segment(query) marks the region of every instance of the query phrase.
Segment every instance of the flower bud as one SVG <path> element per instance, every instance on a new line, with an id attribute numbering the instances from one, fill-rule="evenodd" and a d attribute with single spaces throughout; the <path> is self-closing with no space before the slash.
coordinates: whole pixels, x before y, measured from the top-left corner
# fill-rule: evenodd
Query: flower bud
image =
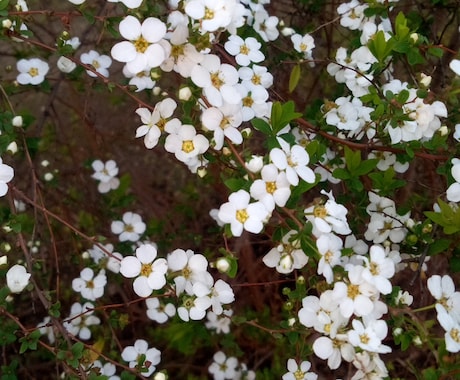
<path id="1" fill-rule="evenodd" d="M 413 339 L 413 341 L 414 345 L 419 346 L 423 345 L 422 344 L 422 342 L 420 336 L 415 336 Z"/>
<path id="2" fill-rule="evenodd" d="M 7 256 L 5 255 L 3 256 L 1 256 L 0 259 L 0 266 L 8 264 L 7 263 Z"/>
<path id="3" fill-rule="evenodd" d="M 15 127 L 22 127 L 23 125 L 23 120 L 22 116 L 18 115 L 18 116 L 13 117 L 12 121 L 12 125 Z"/>
<path id="4" fill-rule="evenodd" d="M 221 258 L 219 258 L 216 262 L 216 268 L 217 268 L 219 272 L 223 273 L 227 273 L 227 272 L 230 268 L 230 264 L 227 258 L 223 257 Z"/>
<path id="5" fill-rule="evenodd" d="M 432 77 L 424 74 L 425 73 L 421 73 L 421 75 L 420 84 L 426 88 L 430 86 L 432 79 Z"/>
<path id="6" fill-rule="evenodd" d="M 416 43 L 418 41 L 419 37 L 417 33 L 412 33 L 410 36 L 411 41 L 414 43 Z"/>
<path id="7" fill-rule="evenodd" d="M 197 173 L 200 178 L 201 178 L 205 177 L 207 173 L 207 169 L 204 167 L 200 167 L 199 169 L 198 167 Z"/>
<path id="8" fill-rule="evenodd" d="M 2 21 L 2 27 L 6 29 L 10 29 L 12 26 L 12 21 L 10 19 L 6 19 Z"/>
<path id="9" fill-rule="evenodd" d="M 6 151 L 12 154 L 13 154 L 17 153 L 18 149 L 17 143 L 14 141 L 12 142 L 8 145 Z"/>
<path id="10" fill-rule="evenodd" d="M 178 95 L 179 99 L 183 101 L 189 101 L 192 95 L 191 89 L 188 87 L 182 87 L 179 91 Z"/>
<path id="11" fill-rule="evenodd" d="M 76 67 L 76 63 L 72 61 L 69 58 L 62 56 L 58 59 L 57 64 L 57 66 L 60 71 L 64 73 L 69 73 L 73 71 Z"/>
<path id="12" fill-rule="evenodd" d="M 246 163 L 246 167 L 249 171 L 253 173 L 257 173 L 262 169 L 263 165 L 263 158 L 264 157 L 260 156 L 253 155 L 249 162 Z"/>
<path id="13" fill-rule="evenodd" d="M 393 336 L 397 337 L 397 336 L 401 335 L 403 331 L 402 328 L 398 327 L 394 329 L 393 332 Z"/>
<path id="14" fill-rule="evenodd" d="M 446 136 L 448 134 L 448 130 L 447 126 L 444 125 L 439 128 L 439 132 L 441 136 Z"/>
<path id="15" fill-rule="evenodd" d="M 155 87 L 154 87 L 152 91 L 155 96 L 158 96 L 161 92 L 161 88 L 157 86 Z"/>

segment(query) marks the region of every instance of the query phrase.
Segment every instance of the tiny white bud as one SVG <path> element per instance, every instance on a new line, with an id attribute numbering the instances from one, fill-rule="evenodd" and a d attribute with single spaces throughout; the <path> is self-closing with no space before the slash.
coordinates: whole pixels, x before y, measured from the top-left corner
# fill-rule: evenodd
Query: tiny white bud
<path id="1" fill-rule="evenodd" d="M 10 29 L 12 26 L 12 21 L 10 19 L 6 19 L 2 21 L 2 27 L 6 29 Z"/>
<path id="2" fill-rule="evenodd" d="M 179 91 L 178 95 L 179 99 L 183 101 L 187 101 L 191 98 L 192 94 L 191 89 L 188 87 L 182 87 Z"/>
<path id="3" fill-rule="evenodd" d="M 13 117 L 12 121 L 12 125 L 15 127 L 22 127 L 23 125 L 23 120 L 22 116 L 18 115 L 18 116 Z"/>
<path id="4" fill-rule="evenodd" d="M 12 231 L 12 229 L 9 225 L 5 225 L 1 228 L 5 231 L 4 232 L 8 233 Z"/>
<path id="5" fill-rule="evenodd" d="M 57 64 L 57 66 L 60 71 L 65 73 L 69 73 L 73 71 L 76 67 L 76 63 L 72 61 L 69 58 L 62 56 L 58 59 Z"/>
<path id="6" fill-rule="evenodd" d="M 424 74 L 425 73 L 421 73 L 421 75 L 420 84 L 425 87 L 429 87 L 431 83 L 432 79 L 432 77 Z"/>
<path id="7" fill-rule="evenodd" d="M 231 154 L 231 150 L 227 147 L 223 147 L 222 149 L 222 153 L 226 156 L 230 155 Z"/>
<path id="8" fill-rule="evenodd" d="M 446 136 L 448 134 L 448 130 L 447 126 L 444 125 L 439 128 L 439 132 L 441 136 Z"/>
<path id="9" fill-rule="evenodd" d="M 17 143 L 14 141 L 12 142 L 8 145 L 6 150 L 12 154 L 13 154 L 17 153 L 18 149 Z"/>
<path id="10" fill-rule="evenodd" d="M 7 263 L 7 256 L 5 255 L 3 256 L 1 256 L 0 259 L 0 266 L 2 265 L 6 265 Z"/>
<path id="11" fill-rule="evenodd" d="M 157 96 L 161 93 L 161 88 L 159 87 L 154 87 L 153 89 L 153 93 L 156 97 Z"/>
<path id="12" fill-rule="evenodd" d="M 207 173 L 207 169 L 204 167 L 200 167 L 197 171 L 198 176 L 201 178 L 205 177 Z"/>
<path id="13" fill-rule="evenodd" d="M 413 343 L 418 346 L 421 346 L 422 344 L 422 342 L 420 336 L 415 336 L 413 339 Z"/>
<path id="14" fill-rule="evenodd" d="M 243 128 L 245 129 L 241 130 L 241 133 L 244 138 L 249 138 L 252 134 L 252 129 L 250 128 Z"/>
<path id="15" fill-rule="evenodd" d="M 409 228 L 409 229 L 414 227 L 415 223 L 415 221 L 411 218 L 409 218 L 405 223 L 406 227 Z"/>
<path id="16" fill-rule="evenodd" d="M 402 328 L 398 327 L 393 330 L 393 335 L 396 337 L 402 334 L 403 331 Z"/>
<path id="17" fill-rule="evenodd" d="M 263 165 L 263 157 L 261 156 L 253 155 L 249 162 L 246 163 L 246 168 L 253 173 L 257 173 L 262 169 Z"/>
<path id="18" fill-rule="evenodd" d="M 411 38 L 412 42 L 416 43 L 418 41 L 419 37 L 417 33 L 412 33 L 410 36 L 410 40 Z"/>
<path id="19" fill-rule="evenodd" d="M 48 160 L 44 160 L 41 162 L 41 166 L 46 167 L 50 165 L 48 164 L 50 164 Z"/>
<path id="20" fill-rule="evenodd" d="M 216 267 L 221 273 L 225 273 L 229 270 L 230 266 L 230 264 L 228 260 L 224 257 L 220 258 L 216 261 Z"/>
<path id="21" fill-rule="evenodd" d="M 296 320 L 295 318 L 289 318 L 288 321 L 288 325 L 291 327 L 295 324 Z"/>
<path id="22" fill-rule="evenodd" d="M 84 251 L 82 254 L 82 258 L 85 259 L 89 259 L 90 257 L 90 255 L 88 251 Z"/>
<path id="23" fill-rule="evenodd" d="M 156 373 L 153 379 L 154 380 L 166 380 L 167 378 L 167 377 L 163 372 L 160 372 Z"/>
<path id="24" fill-rule="evenodd" d="M 289 27 L 286 27 L 282 29 L 281 32 L 283 36 L 290 36 L 294 34 L 295 34 L 295 30 Z"/>
<path id="25" fill-rule="evenodd" d="M 49 172 L 47 172 L 46 174 L 45 172 L 44 179 L 45 181 L 49 181 L 53 180 L 54 176 L 53 173 Z"/>

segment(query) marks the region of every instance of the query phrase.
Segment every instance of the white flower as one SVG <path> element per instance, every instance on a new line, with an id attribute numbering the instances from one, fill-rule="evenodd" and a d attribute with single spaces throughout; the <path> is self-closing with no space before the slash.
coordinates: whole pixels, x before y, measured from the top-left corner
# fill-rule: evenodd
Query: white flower
<path id="1" fill-rule="evenodd" d="M 120 2 L 122 3 L 127 7 L 131 9 L 134 9 L 140 7 L 141 3 L 142 5 L 143 0 L 106 0 L 109 2 Z"/>
<path id="2" fill-rule="evenodd" d="M 295 145 L 291 147 L 289 145 L 282 143 L 282 149 L 274 148 L 270 151 L 270 160 L 275 164 L 278 169 L 287 171 L 286 172 L 287 179 L 292 186 L 297 186 L 299 182 L 299 177 L 308 183 L 314 183 L 316 179 L 314 172 L 307 166 L 309 163 L 309 155 L 305 148 L 299 145 Z"/>
<path id="3" fill-rule="evenodd" d="M 144 70 L 137 73 L 133 73 L 128 69 L 126 65 L 122 69 L 124 77 L 131 79 L 129 81 L 129 85 L 136 87 L 136 93 L 146 89 L 154 89 L 156 82 L 152 78 L 150 70 Z"/>
<path id="4" fill-rule="evenodd" d="M 107 269 L 115 273 L 119 273 L 120 263 L 123 257 L 119 252 L 113 252 L 114 247 L 111 243 L 106 245 L 95 245 L 88 250 L 89 255 L 96 264 L 101 263 Z"/>
<path id="5" fill-rule="evenodd" d="M 108 380 L 120 380 L 120 376 L 116 376 L 116 366 L 113 364 L 109 362 L 102 364 L 100 360 L 97 360 L 92 363 L 92 368 L 98 368 L 99 370 L 99 375 L 102 376 L 106 376 Z"/>
<path id="6" fill-rule="evenodd" d="M 455 285 L 451 277 L 448 275 L 441 276 L 437 275 L 432 275 L 427 281 L 427 285 L 428 289 L 432 295 L 436 300 L 436 304 L 441 306 L 459 322 L 460 322 L 460 292 L 455 291 Z"/>
<path id="7" fill-rule="evenodd" d="M 22 116 L 18 115 L 16 116 L 14 116 L 12 120 L 12 125 L 19 128 L 23 126 L 23 120 Z"/>
<path id="8" fill-rule="evenodd" d="M 208 371 L 214 376 L 214 380 L 235 379 L 237 374 L 238 360 L 234 357 L 228 357 L 221 351 L 219 351 L 214 354 L 213 359 L 213 363 L 209 366 Z"/>
<path id="9" fill-rule="evenodd" d="M 311 206 L 304 210 L 305 215 L 307 220 L 313 224 L 313 233 L 316 237 L 323 233 L 328 233 L 333 232 L 344 235 L 350 234 L 351 232 L 346 219 L 347 209 L 342 205 L 336 203 L 332 193 L 332 191 L 328 193 L 322 190 L 322 194 L 328 195 L 328 199 L 325 204 L 319 204 Z"/>
<path id="10" fill-rule="evenodd" d="M 308 34 L 302 36 L 299 34 L 294 34 L 292 35 L 291 36 L 291 40 L 293 44 L 295 50 L 299 52 L 304 54 L 305 58 L 311 56 L 312 51 L 315 46 L 314 40 L 312 36 Z"/>
<path id="11" fill-rule="evenodd" d="M 195 283 L 200 282 L 202 283 L 210 289 L 213 283 L 213 278 L 207 270 L 208 264 L 206 257 L 201 254 L 196 254 L 191 250 L 184 251 L 183 249 L 176 249 L 167 255 L 168 270 L 174 277 L 176 295 L 180 295 L 187 289 L 191 289 Z"/>
<path id="12" fill-rule="evenodd" d="M 269 16 L 263 7 L 255 13 L 253 28 L 260 36 L 265 42 L 272 41 L 276 40 L 279 36 L 279 32 L 277 28 L 279 21 L 278 17 L 274 16 Z"/>
<path id="13" fill-rule="evenodd" d="M 0 197 L 5 195 L 8 191 L 8 187 L 7 183 L 8 183 L 12 180 L 14 176 L 14 172 L 13 168 L 3 163 L 1 156 L 0 159 Z"/>
<path id="14" fill-rule="evenodd" d="M 341 255 L 341 251 L 343 247 L 343 243 L 341 239 L 337 236 L 331 233 L 327 234 L 321 234 L 317 240 L 316 243 L 319 252 L 321 256 L 318 266 L 317 273 L 323 275 L 327 283 L 331 284 L 333 282 L 334 276 L 332 268 L 340 263 Z"/>
<path id="15" fill-rule="evenodd" d="M 161 289 L 166 283 L 165 275 L 168 269 L 166 260 L 163 258 L 157 258 L 157 248 L 151 244 L 142 244 L 136 249 L 135 256 L 124 257 L 121 262 L 120 273 L 127 278 L 136 278 L 133 283 L 134 292 L 141 297 L 146 297 L 150 296 L 153 290 Z"/>
<path id="16" fill-rule="evenodd" d="M 196 129 L 191 125 L 185 124 L 166 137 L 164 146 L 166 151 L 173 153 L 178 160 L 186 164 L 190 162 L 198 156 L 206 152 L 209 146 L 209 141 L 202 135 L 196 133 Z"/>
<path id="17" fill-rule="evenodd" d="M 250 203 L 250 194 L 244 190 L 240 190 L 229 195 L 229 201 L 223 204 L 219 209 L 218 218 L 225 223 L 230 223 L 233 236 L 241 236 L 243 229 L 253 233 L 259 233 L 262 229 L 264 220 L 269 216 L 269 212 L 261 202 Z"/>
<path id="18" fill-rule="evenodd" d="M 235 144 L 240 144 L 244 141 L 240 131 L 237 129 L 241 124 L 243 120 L 242 119 L 241 107 L 238 105 L 224 103 L 220 108 L 212 107 L 208 108 L 203 111 L 201 118 L 204 128 L 214 132 L 214 137 L 215 149 L 218 150 L 222 149 L 225 137 Z"/>
<path id="19" fill-rule="evenodd" d="M 280 273 L 286 274 L 291 272 L 295 269 L 301 269 L 308 263 L 308 257 L 301 248 L 299 239 L 295 239 L 296 231 L 292 230 L 282 237 L 282 243 L 272 249 L 263 257 L 263 261 L 268 267 L 275 268 Z"/>
<path id="20" fill-rule="evenodd" d="M 91 302 L 87 302 L 83 305 L 77 302 L 77 303 L 72 304 L 69 319 L 63 322 L 64 328 L 72 334 L 76 336 L 77 334 L 80 339 L 86 340 L 91 338 L 91 332 L 88 327 L 94 325 L 100 325 L 100 320 L 97 316 L 92 315 L 94 311 L 94 306 Z"/>
<path id="21" fill-rule="evenodd" d="M 395 273 L 395 264 L 393 260 L 387 257 L 385 250 L 381 246 L 373 245 L 370 249 L 370 258 L 363 256 L 360 257 L 365 261 L 365 268 L 362 275 L 365 280 L 376 287 L 382 294 L 389 294 L 392 290 L 392 285 L 389 279 L 392 278 Z"/>
<path id="22" fill-rule="evenodd" d="M 222 106 L 224 101 L 230 104 L 239 104 L 241 100 L 241 97 L 235 87 L 239 78 L 238 73 L 234 67 L 226 63 L 222 64 L 219 57 L 212 54 L 207 54 L 200 63 L 194 66 L 191 73 L 191 79 L 197 86 L 203 88 L 204 94 L 210 104 L 216 107 Z"/>
<path id="23" fill-rule="evenodd" d="M 382 353 L 382 354 L 391 352 L 391 348 L 381 343 L 386 336 L 388 331 L 388 327 L 385 321 L 381 320 L 370 320 L 365 326 L 359 319 L 354 319 L 352 322 L 353 330 L 348 331 L 348 337 L 349 341 L 353 346 L 358 347 L 366 351 L 373 352 Z"/>
<path id="24" fill-rule="evenodd" d="M 228 283 L 220 279 L 216 281 L 216 282 L 212 288 L 210 295 L 212 310 L 216 315 L 220 315 L 224 311 L 222 307 L 223 304 L 228 304 L 234 301 L 235 299 L 233 290 Z"/>
<path id="25" fill-rule="evenodd" d="M 83 4 L 86 0 L 67 0 L 70 2 L 75 5 L 79 5 Z"/>
<path id="26" fill-rule="evenodd" d="M 9 289 L 12 293 L 18 293 L 22 292 L 29 283 L 29 281 L 31 274 L 27 272 L 26 268 L 23 265 L 15 264 L 10 268 L 6 274 L 6 279 L 7 285 Z"/>
<path id="27" fill-rule="evenodd" d="M 224 310 L 222 314 L 218 315 L 211 310 L 206 313 L 207 318 L 207 322 L 205 324 L 206 328 L 213 330 L 218 334 L 220 333 L 227 334 L 230 332 L 231 317 L 233 314 L 233 310 Z"/>
<path id="28" fill-rule="evenodd" d="M 84 268 L 80 273 L 80 278 L 75 278 L 72 282 L 72 289 L 76 292 L 81 293 L 82 297 L 88 300 L 93 301 L 98 298 L 102 297 L 107 280 L 104 268 L 94 277 L 94 271 L 90 268 Z"/>
<path id="29" fill-rule="evenodd" d="M 37 327 L 42 335 L 47 335 L 48 340 L 50 344 L 54 344 L 55 340 L 55 334 L 54 325 L 52 321 L 51 323 L 51 318 L 50 316 L 46 316 L 41 323 L 38 324 Z"/>
<path id="30" fill-rule="evenodd" d="M 119 187 L 120 183 L 119 179 L 116 177 L 119 170 L 115 161 L 114 160 L 110 160 L 104 163 L 100 160 L 96 160 L 92 162 L 92 167 L 95 172 L 91 177 L 99 181 L 98 190 L 101 193 L 106 193 Z"/>
<path id="31" fill-rule="evenodd" d="M 142 219 L 140 215 L 132 212 L 127 212 L 123 214 L 122 221 L 113 221 L 111 225 L 111 229 L 112 233 L 119 235 L 119 241 L 130 241 L 135 242 L 139 240 L 140 236 L 145 232 L 146 226 Z"/>
<path id="32" fill-rule="evenodd" d="M 290 184 L 287 179 L 285 171 L 278 171 L 278 168 L 273 164 L 268 164 L 263 167 L 260 174 L 262 178 L 254 181 L 250 188 L 250 193 L 253 198 L 261 202 L 269 211 L 273 211 L 276 205 L 281 207 L 285 206 L 291 194 L 290 188 Z"/>
<path id="33" fill-rule="evenodd" d="M 120 42 L 114 45 L 111 50 L 112 57 L 116 60 L 121 62 L 125 62 L 128 69 L 133 73 L 137 73 L 160 66 L 166 57 L 165 49 L 162 45 L 158 43 L 166 34 L 166 25 L 159 19 L 152 17 L 147 17 L 141 25 L 139 20 L 133 16 L 129 15 L 122 20 L 119 25 L 119 29 L 120 33 L 127 41 Z"/>
<path id="34" fill-rule="evenodd" d="M 460 60 L 456 59 L 453 59 L 449 64 L 450 69 L 457 75 L 460 76 Z"/>
<path id="35" fill-rule="evenodd" d="M 112 65 L 112 60 L 109 56 L 100 54 L 94 50 L 90 50 L 89 52 L 81 54 L 80 59 L 82 63 L 92 66 L 96 72 L 100 74 L 105 77 L 109 77 L 109 73 L 108 68 Z M 92 77 L 98 77 L 94 72 L 90 70 L 86 70 L 87 74 Z"/>
<path id="36" fill-rule="evenodd" d="M 193 19 L 195 20 L 199 20 L 200 30 L 207 32 L 213 32 L 220 28 L 225 28 L 232 22 L 232 11 L 236 4 L 236 0 L 190 0 L 186 2 L 185 9 L 185 13 Z"/>
<path id="37" fill-rule="evenodd" d="M 449 313 L 440 311 L 439 307 L 437 309 L 438 313 L 437 318 L 440 324 L 446 332 L 445 333 L 445 338 L 446 348 L 448 352 L 456 353 L 460 351 L 460 323 L 453 318 Z"/>
<path id="38" fill-rule="evenodd" d="M 266 58 L 260 50 L 259 50 L 262 45 L 253 37 L 249 37 L 244 40 L 238 35 L 231 35 L 228 39 L 224 46 L 227 51 L 228 52 L 235 57 L 237 64 L 241 66 L 249 66 L 252 62 L 257 63 L 262 61 Z"/>
<path id="39" fill-rule="evenodd" d="M 364 11 L 368 8 L 368 4 L 362 4 L 357 0 L 353 0 L 347 3 L 341 3 L 337 9 L 338 14 L 341 15 L 340 24 L 345 27 L 353 30 L 361 29 L 365 18 Z"/>
<path id="40" fill-rule="evenodd" d="M 311 367 L 311 363 L 308 361 L 304 361 L 299 364 L 298 365 L 295 359 L 288 359 L 287 364 L 287 368 L 289 372 L 285 373 L 282 377 L 282 380 L 316 380 L 318 377 L 318 375 L 312 372 L 308 372 Z"/>
<path id="41" fill-rule="evenodd" d="M 30 59 L 20 59 L 16 64 L 19 75 L 17 76 L 17 80 L 19 84 L 24 85 L 28 84 L 37 85 L 44 81 L 45 77 L 49 70 L 49 66 L 47 62 L 37 58 Z"/>
<path id="42" fill-rule="evenodd" d="M 362 273 L 364 269 L 362 266 L 350 266 L 346 268 L 349 270 L 348 274 L 349 282 L 339 281 L 334 284 L 333 295 L 334 300 L 339 304 L 341 314 L 346 318 L 348 318 L 354 314 L 358 316 L 366 316 L 373 312 L 374 308 L 374 303 L 370 298 L 377 295 L 377 290 L 362 277 Z"/>
<path id="43" fill-rule="evenodd" d="M 348 338 L 346 334 L 342 334 L 333 339 L 324 336 L 317 338 L 313 344 L 313 350 L 318 357 L 322 359 L 327 361 L 329 368 L 333 370 L 338 368 L 342 362 L 342 358 L 348 362 L 350 362 L 354 359 L 355 355 L 355 350 L 353 346 L 348 342 Z"/>
<path id="44" fill-rule="evenodd" d="M 147 149 L 150 149 L 156 146 L 162 133 L 165 129 L 174 111 L 177 107 L 177 103 L 171 98 L 167 98 L 156 104 L 154 109 L 151 113 L 147 108 L 139 108 L 135 111 L 141 118 L 142 123 L 145 123 L 136 129 L 136 138 L 144 136 L 144 143 Z"/>
<path id="45" fill-rule="evenodd" d="M 161 353 L 158 349 L 154 348 L 149 348 L 147 341 L 141 339 L 135 341 L 134 346 L 128 346 L 123 349 L 121 356 L 124 361 L 129 362 L 129 368 L 138 368 L 142 376 L 146 377 L 150 377 L 156 369 L 156 365 L 160 364 L 161 358 Z M 145 358 L 142 362 L 141 358 Z"/>
<path id="46" fill-rule="evenodd" d="M 176 312 L 176 309 L 174 305 L 170 303 L 165 304 L 161 303 L 160 298 L 147 298 L 146 301 L 147 310 L 146 313 L 148 318 L 158 323 L 164 323 L 170 318 L 174 316 Z"/>
<path id="47" fill-rule="evenodd" d="M 453 166 L 452 165 L 451 172 L 453 178 L 454 178 L 455 182 L 450 185 L 446 192 L 446 196 L 448 201 L 455 202 L 460 202 L 460 159 L 454 157 L 451 161 Z"/>

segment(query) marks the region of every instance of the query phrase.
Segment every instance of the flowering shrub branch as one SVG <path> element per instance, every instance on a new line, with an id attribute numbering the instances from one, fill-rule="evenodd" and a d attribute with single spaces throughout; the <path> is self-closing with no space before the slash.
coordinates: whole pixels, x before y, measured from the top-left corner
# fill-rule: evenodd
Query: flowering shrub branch
<path id="1" fill-rule="evenodd" d="M 458 4 L 450 0 L 423 2 L 356 0 L 327 3 L 315 1 L 190 0 L 176 1 L 114 0 L 52 2 L 45 6 L 21 0 L 0 0 L 4 65 L 0 88 L 4 110 L 0 111 L 0 198 L 0 221 L 4 237 L 0 244 L 0 343 L 3 349 L 2 380 L 36 376 L 72 379 L 188 378 L 193 379 L 323 379 L 448 378 L 458 373 L 460 344 L 460 294 L 456 284 L 460 267 L 460 181 L 458 91 L 460 84 Z"/>

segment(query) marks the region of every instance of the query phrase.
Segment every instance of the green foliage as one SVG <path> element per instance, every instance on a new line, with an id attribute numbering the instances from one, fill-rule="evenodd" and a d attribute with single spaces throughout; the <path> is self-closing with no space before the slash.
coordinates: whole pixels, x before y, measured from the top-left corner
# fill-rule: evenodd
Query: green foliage
<path id="1" fill-rule="evenodd" d="M 301 75 L 301 66 L 298 64 L 294 66 L 291 72 L 289 82 L 289 92 L 293 92 L 297 86 L 299 82 Z"/>
<path id="2" fill-rule="evenodd" d="M 84 344 L 80 342 L 77 342 L 70 347 L 70 351 L 69 349 L 61 349 L 58 351 L 56 355 L 57 359 L 64 361 L 70 366 L 74 368 L 78 368 L 80 363 L 80 359 L 83 357 L 84 349 Z"/>
<path id="3" fill-rule="evenodd" d="M 428 211 L 424 214 L 434 222 L 443 228 L 444 232 L 449 235 L 460 232 L 460 208 L 454 209 L 447 203 L 438 198 L 438 204 L 440 208 L 440 212 Z"/>

